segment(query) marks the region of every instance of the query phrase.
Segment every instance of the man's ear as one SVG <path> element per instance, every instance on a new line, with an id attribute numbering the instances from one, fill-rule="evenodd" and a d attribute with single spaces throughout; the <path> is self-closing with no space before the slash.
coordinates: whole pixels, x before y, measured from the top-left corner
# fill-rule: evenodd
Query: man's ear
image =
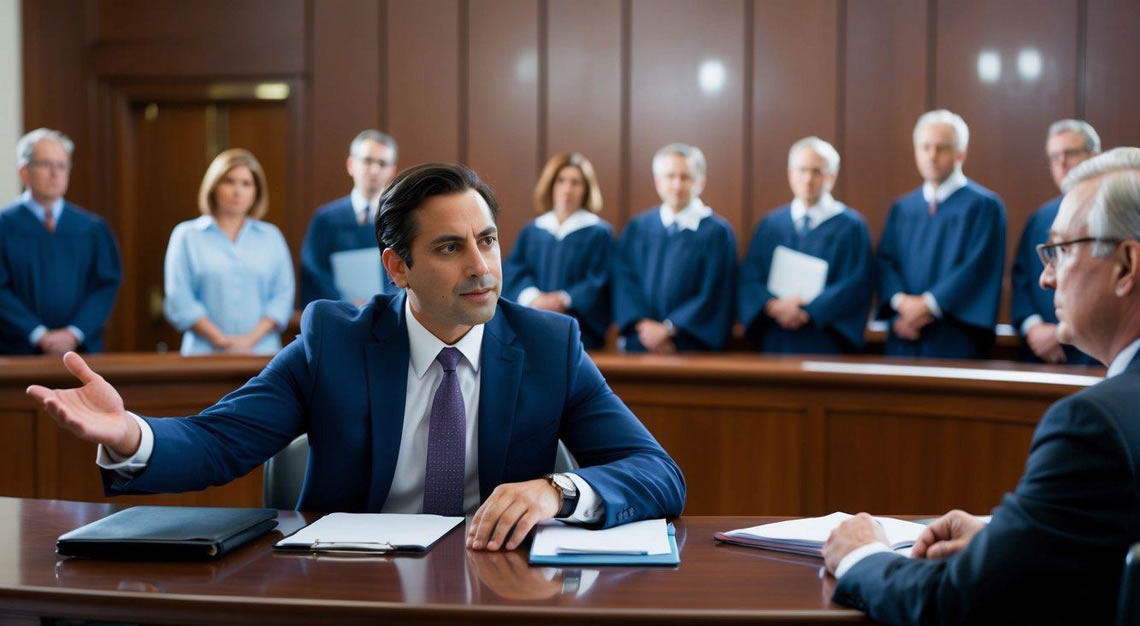
<path id="1" fill-rule="evenodd" d="M 385 248 L 382 253 L 382 263 L 389 276 L 396 285 L 401 288 L 407 288 L 408 284 L 407 275 L 407 265 L 401 256 L 396 253 L 390 248 Z"/>
<path id="2" fill-rule="evenodd" d="M 1128 296 L 1133 293 L 1140 278 L 1140 241 L 1123 241 L 1118 248 L 1116 269 L 1117 273 L 1116 283 L 1114 291 L 1118 297 Z"/>
<path id="3" fill-rule="evenodd" d="M 346 158 L 346 172 L 351 178 L 352 174 L 353 157 L 351 155 Z"/>

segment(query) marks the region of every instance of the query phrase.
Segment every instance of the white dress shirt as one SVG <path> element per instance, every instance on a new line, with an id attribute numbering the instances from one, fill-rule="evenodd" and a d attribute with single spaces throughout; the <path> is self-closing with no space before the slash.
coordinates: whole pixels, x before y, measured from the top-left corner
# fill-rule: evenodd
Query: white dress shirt
<path id="1" fill-rule="evenodd" d="M 565 222 L 559 222 L 556 213 L 552 210 L 545 213 L 535 219 L 534 224 L 537 228 L 549 233 L 560 241 L 573 232 L 598 224 L 601 220 L 595 213 L 581 208 L 570 215 Z M 522 290 L 517 299 L 518 303 L 529 307 L 542 292 L 539 288 L 531 286 Z M 562 290 L 556 293 L 561 293 L 568 309 L 572 305 L 572 298 L 568 292 Z"/>
<path id="2" fill-rule="evenodd" d="M 370 199 L 365 197 L 361 192 L 354 188 L 350 194 L 350 199 L 355 215 L 358 224 L 373 223 L 377 214 L 380 197 L 381 193 Z"/>
<path id="3" fill-rule="evenodd" d="M 890 547 L 878 542 L 874 542 L 857 548 L 846 555 L 840 562 L 836 569 L 835 575 L 837 579 L 841 577 L 846 573 L 857 563 L 864 558 L 872 554 L 891 551 Z M 1111 378 L 1124 372 L 1140 350 L 1140 339 L 1137 339 L 1119 353 L 1112 361 L 1105 378 Z"/>
<path id="4" fill-rule="evenodd" d="M 831 194 L 828 192 L 821 195 L 818 201 L 810 207 L 806 207 L 802 201 L 798 198 L 793 199 L 790 209 L 793 223 L 798 225 L 801 219 L 806 215 L 808 219 L 806 231 L 810 231 L 829 219 L 842 213 L 846 209 L 843 204 L 835 200 Z"/>
<path id="5" fill-rule="evenodd" d="M 662 204 L 659 210 L 660 218 L 664 227 L 668 228 L 675 222 L 679 230 L 686 230 L 697 231 L 701 221 L 712 214 L 713 210 L 702 202 L 700 198 L 694 196 L 686 207 L 679 212 L 675 212 L 666 205 Z"/>
<path id="6" fill-rule="evenodd" d="M 436 337 L 415 318 L 406 299 L 405 306 L 410 355 L 408 369 L 404 418 L 398 457 L 392 482 L 381 512 L 415 514 L 422 513 L 431 407 L 436 391 L 443 380 L 443 368 L 436 358 L 444 347 L 455 347 L 462 355 L 456 369 L 466 415 L 465 473 L 463 502 L 465 514 L 472 515 L 480 506 L 480 490 L 478 466 L 478 412 L 481 382 L 480 364 L 484 325 L 475 325 L 456 344 L 448 345 Z M 153 450 L 154 434 L 146 421 L 131 413 L 142 429 L 139 449 L 128 459 L 119 458 L 100 444 L 95 462 L 102 468 L 116 471 L 122 478 L 131 479 L 145 468 Z M 575 474 L 568 475 L 578 488 L 579 496 L 577 507 L 568 520 L 578 522 L 591 522 L 599 520 L 604 512 L 604 505 L 590 485 Z"/>

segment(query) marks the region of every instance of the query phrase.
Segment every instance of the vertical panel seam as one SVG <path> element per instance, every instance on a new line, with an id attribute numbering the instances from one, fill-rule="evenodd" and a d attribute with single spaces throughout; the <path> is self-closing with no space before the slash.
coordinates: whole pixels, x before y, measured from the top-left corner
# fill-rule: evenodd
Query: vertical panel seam
<path id="1" fill-rule="evenodd" d="M 538 176 L 547 158 L 549 103 L 548 91 L 549 85 L 549 42 L 548 31 L 549 9 L 549 0 L 539 0 L 538 5 L 537 28 L 538 47 L 537 106 L 537 154 L 535 175 Z"/>
<path id="2" fill-rule="evenodd" d="M 846 141 L 845 108 L 847 83 L 846 78 L 847 13 L 847 0 L 838 0 L 836 30 L 837 37 L 836 58 L 836 98 L 835 137 L 836 149 L 841 155 L 845 153 Z M 844 179 L 840 178 L 837 185 L 837 191 L 842 198 L 845 194 L 845 186 Z"/>
<path id="3" fill-rule="evenodd" d="M 1075 103 L 1075 118 L 1085 120 L 1086 112 L 1087 83 L 1088 79 L 1087 71 L 1088 41 L 1088 0 L 1078 0 L 1077 7 L 1077 69 Z"/>
<path id="4" fill-rule="evenodd" d="M 753 165 L 754 132 L 753 109 L 756 103 L 754 98 L 755 32 L 755 0 L 744 0 L 743 6 L 744 16 L 744 32 L 743 111 L 742 156 L 742 186 L 741 191 L 742 213 L 741 235 L 738 239 L 739 245 L 746 245 L 750 238 L 753 221 Z M 737 250 L 737 257 L 741 255 Z"/>
<path id="5" fill-rule="evenodd" d="M 458 130 L 458 155 L 460 163 L 467 163 L 468 159 L 469 75 L 469 23 L 470 13 L 469 0 L 458 0 L 458 9 L 459 13 L 458 26 L 459 43 L 458 50 L 459 77 L 458 112 L 459 117 Z"/>
<path id="6" fill-rule="evenodd" d="M 927 7 L 927 66 L 926 85 L 927 89 L 926 100 L 926 110 L 932 110 L 936 108 L 937 37 L 937 22 L 938 0 L 928 0 Z"/>
<path id="7" fill-rule="evenodd" d="M 622 226 L 628 222 L 631 214 L 632 188 L 630 181 L 631 167 L 631 93 L 632 71 L 632 0 L 622 0 L 621 9 L 621 35 L 620 58 L 621 73 L 620 104 L 621 111 L 620 116 L 620 148 L 621 160 L 620 164 L 621 204 L 619 211 Z"/>
<path id="8" fill-rule="evenodd" d="M 378 10 L 378 17 L 379 23 L 378 27 L 379 39 L 378 48 L 379 64 L 379 83 L 378 87 L 379 107 L 379 125 L 384 132 L 388 132 L 389 116 L 388 106 L 389 76 L 387 61 L 389 56 L 388 5 L 387 0 L 380 0 Z"/>

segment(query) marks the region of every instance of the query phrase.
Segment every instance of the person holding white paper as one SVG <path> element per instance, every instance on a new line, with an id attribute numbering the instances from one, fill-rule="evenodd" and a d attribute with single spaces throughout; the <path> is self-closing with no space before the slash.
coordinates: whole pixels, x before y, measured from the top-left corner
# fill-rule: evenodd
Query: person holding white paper
<path id="1" fill-rule="evenodd" d="M 379 266 L 379 251 L 376 244 L 375 223 L 381 194 L 396 174 L 397 168 L 398 145 L 392 137 L 377 130 L 369 129 L 361 132 L 352 140 L 345 167 L 354 184 L 350 194 L 317 208 L 304 240 L 301 255 L 301 292 L 300 305 L 302 309 L 316 299 L 347 300 L 359 305 L 376 293 L 395 294 L 398 290 L 382 268 L 369 272 L 355 272 L 352 268 L 357 259 L 345 259 L 347 267 L 338 273 L 332 257 L 340 252 L 373 249 Z M 356 284 L 352 289 L 341 288 L 345 283 Z"/>
<path id="2" fill-rule="evenodd" d="M 788 180 L 794 196 L 793 202 L 773 210 L 759 223 L 740 271 L 737 302 L 739 319 L 745 327 L 747 337 L 762 352 L 828 354 L 860 351 L 873 291 L 873 257 L 869 230 L 862 215 L 834 199 L 830 193 L 838 175 L 840 156 L 832 145 L 816 137 L 807 137 L 794 143 L 788 155 Z"/>

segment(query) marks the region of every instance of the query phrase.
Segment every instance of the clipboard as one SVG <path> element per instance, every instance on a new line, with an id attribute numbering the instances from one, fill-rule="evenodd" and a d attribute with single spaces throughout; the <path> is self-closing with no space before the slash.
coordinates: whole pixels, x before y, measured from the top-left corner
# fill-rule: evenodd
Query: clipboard
<path id="1" fill-rule="evenodd" d="M 372 556 L 399 553 L 424 553 L 463 522 L 464 517 L 448 517 L 432 515 L 344 513 L 333 513 L 323 517 L 274 544 L 274 550 L 293 553 L 299 553 Z"/>

